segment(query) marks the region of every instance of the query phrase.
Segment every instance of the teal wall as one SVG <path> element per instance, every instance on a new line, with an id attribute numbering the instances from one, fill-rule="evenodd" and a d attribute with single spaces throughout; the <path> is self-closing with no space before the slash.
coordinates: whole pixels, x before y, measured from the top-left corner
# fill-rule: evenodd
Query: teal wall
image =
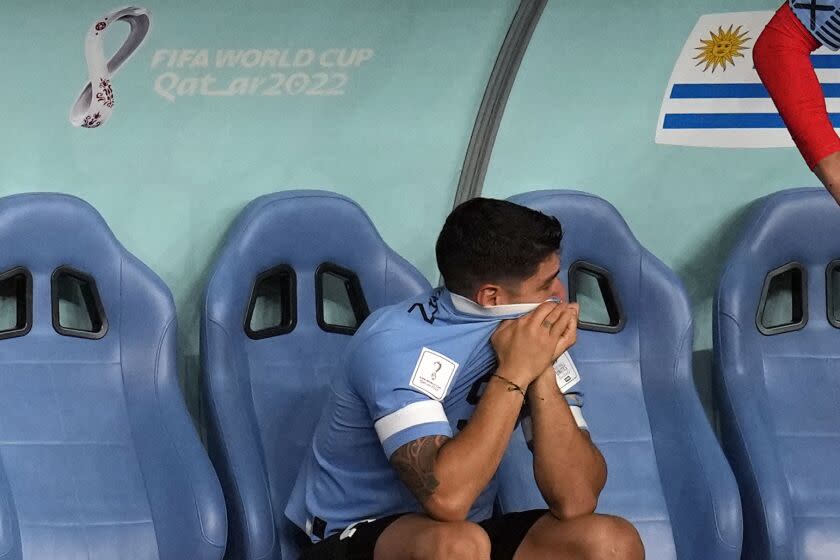
<path id="1" fill-rule="evenodd" d="M 536 30 L 512 91 L 498 135 L 484 189 L 486 196 L 501 197 L 538 188 L 574 188 L 597 194 L 616 205 L 641 243 L 677 272 L 685 284 L 695 311 L 695 377 L 706 407 L 710 409 L 710 364 L 712 299 L 719 274 L 747 205 L 758 197 L 784 188 L 819 185 L 795 149 L 712 149 L 655 145 L 654 138 L 661 102 L 677 56 L 700 15 L 711 13 L 775 9 L 782 3 L 778 0 L 705 0 L 687 3 L 659 0 L 630 0 L 604 3 L 549 1 Z"/>
<path id="2" fill-rule="evenodd" d="M 318 0 L 250 0 L 246 2 L 142 0 L 138 4 L 152 11 L 152 30 L 143 45 L 113 79 L 116 101 L 112 118 L 99 129 L 72 128 L 67 116 L 86 78 L 83 40 L 94 20 L 123 4 L 96 0 L 14 0 L 0 8 L 0 57 L 4 65 L 0 94 L 0 195 L 29 191 L 61 191 L 78 195 L 93 204 L 103 215 L 124 245 L 157 272 L 172 289 L 178 308 L 182 357 L 189 402 L 196 406 L 199 303 L 212 259 L 230 223 L 247 202 L 262 194 L 289 188 L 329 188 L 361 202 L 390 244 L 431 278 L 436 276 L 432 247 L 438 229 L 450 208 L 474 118 L 497 53 L 518 4 L 511 0 L 423 0 Z M 179 80 L 213 75 L 218 90 L 237 77 L 269 79 L 257 92 L 272 88 L 275 72 L 290 74 L 346 73 L 344 95 L 284 95 L 176 96 L 173 101 L 155 89 L 171 94 L 174 72 Z M 312 49 L 317 61 L 303 68 L 215 68 L 217 49 Z M 320 55 L 332 48 L 371 49 L 373 58 L 347 68 L 319 67 Z M 208 49 L 209 66 L 167 67 L 168 53 L 154 54 L 163 49 Z M 129 26 L 122 24 L 106 36 L 111 50 L 120 44 Z M 190 93 L 190 81 L 180 91 Z"/>
<path id="3" fill-rule="evenodd" d="M 518 3 L 514 0 L 358 0 L 251 0 L 244 2 L 150 0 L 140 4 L 152 11 L 152 30 L 144 45 L 115 77 L 116 107 L 111 120 L 98 130 L 76 129 L 68 123 L 68 112 L 86 78 L 83 36 L 94 20 L 119 5 L 99 0 L 14 0 L 4 5 L 0 28 L 3 87 L 0 93 L 0 195 L 29 191 L 63 191 L 81 196 L 99 209 L 126 247 L 151 266 L 172 288 L 178 308 L 186 386 L 191 403 L 196 403 L 199 302 L 209 266 L 229 224 L 248 201 L 262 194 L 288 188 L 330 188 L 361 202 L 390 244 L 435 281 L 433 242 L 452 201 L 477 108 L 497 53 Z M 706 13 L 776 8 L 780 0 L 572 2 L 549 1 L 517 77 L 493 152 L 484 194 L 499 197 L 537 188 L 576 188 L 602 195 L 621 211 L 640 240 L 683 277 L 697 313 L 697 378 L 707 404 L 711 298 L 721 266 L 746 205 L 759 196 L 783 188 L 818 184 L 793 149 L 747 150 L 683 148 L 653 144 L 661 100 L 677 55 L 699 16 Z M 211 75 L 218 91 L 237 78 L 265 78 L 255 93 L 271 88 L 273 73 L 304 73 L 311 82 L 317 73 L 345 74 L 342 95 L 265 95 L 200 96 L 183 80 Z M 217 49 L 313 50 L 317 61 L 298 68 L 216 68 Z M 320 67 L 319 56 L 331 48 L 368 49 L 369 59 L 346 68 Z M 168 50 L 208 48 L 208 66 L 192 65 L 169 67 Z M 107 37 L 112 49 L 123 36 L 116 30 Z"/>

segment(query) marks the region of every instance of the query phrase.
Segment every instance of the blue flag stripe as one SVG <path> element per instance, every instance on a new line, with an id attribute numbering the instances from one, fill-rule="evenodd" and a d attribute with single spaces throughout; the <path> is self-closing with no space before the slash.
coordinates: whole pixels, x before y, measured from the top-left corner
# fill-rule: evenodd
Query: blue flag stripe
<path id="1" fill-rule="evenodd" d="M 840 68 L 840 56 L 836 55 L 811 55 L 811 60 L 815 69 L 833 69 Z"/>
<path id="2" fill-rule="evenodd" d="M 670 95 L 670 99 L 718 99 L 741 98 L 770 98 L 766 89 L 761 83 L 729 83 L 727 84 L 674 84 Z M 840 83 L 822 83 L 822 89 L 826 98 L 840 98 Z"/>
<path id="3" fill-rule="evenodd" d="M 748 129 L 752 128 L 767 129 L 785 128 L 784 123 L 778 113 L 673 113 L 665 115 L 663 129 Z M 836 128 L 840 128 L 840 113 L 829 114 L 832 125 Z"/>

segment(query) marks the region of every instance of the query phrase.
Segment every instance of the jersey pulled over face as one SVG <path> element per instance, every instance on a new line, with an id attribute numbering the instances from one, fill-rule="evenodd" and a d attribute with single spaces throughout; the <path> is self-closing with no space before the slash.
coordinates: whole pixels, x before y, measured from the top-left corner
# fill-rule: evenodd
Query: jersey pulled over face
<path id="1" fill-rule="evenodd" d="M 485 308 L 439 287 L 424 296 L 378 310 L 367 319 L 348 346 L 343 360 L 344 368 L 335 381 L 313 439 L 312 447 L 304 461 L 286 509 L 286 516 L 316 541 L 359 521 L 398 513 L 422 511 L 422 507 L 399 478 L 388 459 L 400 446 L 422 437 L 440 435 L 451 437 L 467 423 L 490 375 L 496 366 L 496 356 L 490 343 L 490 337 L 501 320 L 520 316 L 536 307 L 532 305 Z M 491 517 L 493 504 L 493 488 L 486 488 L 473 507 L 469 518 L 475 521 Z"/>

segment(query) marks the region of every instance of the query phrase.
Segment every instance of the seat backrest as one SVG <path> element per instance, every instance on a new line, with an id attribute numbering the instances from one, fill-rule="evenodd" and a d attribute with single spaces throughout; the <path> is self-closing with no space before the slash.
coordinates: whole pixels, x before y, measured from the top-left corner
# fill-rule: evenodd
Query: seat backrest
<path id="1" fill-rule="evenodd" d="M 30 194 L 0 198 L 0 430 L 0 558 L 36 560 L 89 559 L 217 559 L 223 555 L 226 533 L 225 511 L 221 489 L 184 405 L 177 378 L 175 312 L 171 294 L 161 279 L 122 247 L 99 214 L 89 204 L 68 195 Z"/>
<path id="2" fill-rule="evenodd" d="M 840 441 L 840 375 L 840 269 L 840 210 L 824 188 L 786 190 L 764 197 L 754 203 L 724 269 L 716 295 L 714 317 L 716 387 L 721 405 L 722 439 L 741 488 L 745 524 L 744 553 L 756 558 L 816 559 L 836 558 L 840 552 Z"/>
<path id="3" fill-rule="evenodd" d="M 616 209 L 602 198 L 575 191 L 539 191 L 511 197 L 513 201 L 557 217 L 563 226 L 562 273 L 571 298 L 582 305 L 577 341 L 570 352 L 583 378 L 578 389 L 584 393 L 584 413 L 594 440 L 608 463 L 609 475 L 597 511 L 623 516 L 637 525 L 650 558 L 714 558 L 689 554 L 699 520 L 680 507 L 679 489 L 668 488 L 675 482 L 673 473 L 694 459 L 693 452 L 682 459 L 671 456 L 689 452 L 675 447 L 689 430 L 679 409 L 682 403 L 675 396 L 677 385 L 687 393 L 688 404 L 696 407 L 695 428 L 714 439 L 701 408 L 691 378 L 692 321 L 688 300 L 678 278 L 640 244 Z M 544 504 L 530 474 L 531 456 L 518 433 L 500 471 L 500 505 L 503 510 L 527 509 Z"/>
<path id="4" fill-rule="evenodd" d="M 289 191 L 264 196 L 247 205 L 232 228 L 214 268 L 208 287 L 202 324 L 202 352 L 209 417 L 208 438 L 212 458 L 221 477 L 229 505 L 230 529 L 230 557 L 244 560 L 280 558 L 280 543 L 287 528 L 283 511 L 304 454 L 308 448 L 330 383 L 340 364 L 340 355 L 350 336 L 367 312 L 430 289 L 425 277 L 387 246 L 366 214 L 354 201 L 326 191 Z M 283 549 L 283 558 L 294 557 Z"/>

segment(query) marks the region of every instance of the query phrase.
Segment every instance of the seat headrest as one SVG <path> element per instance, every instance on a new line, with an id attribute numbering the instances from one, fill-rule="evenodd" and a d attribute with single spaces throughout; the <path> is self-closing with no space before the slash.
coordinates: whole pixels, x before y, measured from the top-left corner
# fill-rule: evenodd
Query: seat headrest
<path id="1" fill-rule="evenodd" d="M 562 255 L 565 267 L 578 260 L 594 260 L 595 264 L 604 263 L 614 273 L 619 274 L 624 269 L 631 269 L 637 271 L 643 250 L 620 213 L 607 201 L 594 195 L 572 190 L 541 190 L 514 196 L 510 201 L 535 209 L 558 218 L 563 228 L 564 236 Z"/>
<path id="2" fill-rule="evenodd" d="M 12 266 L 25 266 L 35 273 L 51 273 L 57 266 L 66 265 L 81 269 L 97 277 L 97 282 L 102 277 L 118 274 L 120 258 L 124 250 L 100 214 L 88 203 L 76 197 L 63 194 L 34 193 L 9 196 L 0 199 L 0 246 L 4 247 L 0 255 L 0 272 Z"/>
<path id="3" fill-rule="evenodd" d="M 30 354 L 42 359 L 48 356 L 91 360 L 95 358 L 119 360 L 127 356 L 126 349 L 141 344 L 140 338 L 158 336 L 157 331 L 174 318 L 175 310 L 171 293 L 162 280 L 121 245 L 101 215 L 87 202 L 66 194 L 33 193 L 9 196 L 0 200 L 0 273 L 21 267 L 27 270 L 31 278 L 31 329 L 25 334 L 5 341 L 0 360 Z M 80 344 L 79 339 L 96 339 L 96 343 Z"/>
<path id="4" fill-rule="evenodd" d="M 295 190 L 266 195 L 254 200 L 244 209 L 229 232 L 208 287 L 206 307 L 208 317 L 223 324 L 240 323 L 254 280 L 260 273 L 282 264 L 293 268 L 297 277 L 298 295 L 307 296 L 314 283 L 314 273 L 322 263 L 331 263 L 350 270 L 357 274 L 369 306 L 373 309 L 423 291 L 428 283 L 416 269 L 392 250 L 382 239 L 370 219 L 358 204 L 346 197 L 331 192 L 316 190 Z"/>
<path id="5" fill-rule="evenodd" d="M 614 206 L 598 196 L 573 190 L 542 190 L 515 196 L 509 200 L 558 218 L 564 230 L 561 254 L 563 276 L 568 279 L 569 290 L 573 291 L 575 282 L 584 280 L 585 274 L 569 274 L 570 266 L 579 265 L 591 275 L 593 270 L 604 278 L 611 279 L 618 308 L 619 323 L 613 327 L 602 329 L 589 324 L 586 328 L 611 332 L 633 333 L 647 320 L 665 324 L 669 321 L 682 325 L 690 321 L 690 307 L 681 282 L 672 271 L 641 245 L 622 216 Z M 601 289 L 604 302 L 609 291 Z"/>
<path id="6" fill-rule="evenodd" d="M 755 201 L 744 223 L 741 234 L 733 250 L 730 263 L 751 261 L 750 266 L 760 266 L 764 269 L 756 272 L 762 275 L 769 270 L 793 260 L 806 264 L 819 263 L 825 264 L 840 255 L 840 236 L 837 231 L 840 226 L 840 209 L 826 190 L 822 188 L 803 188 L 780 191 Z"/>
<path id="7" fill-rule="evenodd" d="M 812 317 L 825 317 L 826 268 L 831 261 L 840 258 L 840 209 L 824 188 L 799 188 L 777 192 L 755 201 L 747 215 L 738 238 L 721 275 L 716 301 L 718 311 L 732 316 L 744 326 L 754 323 L 766 279 L 769 273 L 791 263 L 798 263 L 807 273 L 807 291 L 810 295 L 805 302 Z"/>

